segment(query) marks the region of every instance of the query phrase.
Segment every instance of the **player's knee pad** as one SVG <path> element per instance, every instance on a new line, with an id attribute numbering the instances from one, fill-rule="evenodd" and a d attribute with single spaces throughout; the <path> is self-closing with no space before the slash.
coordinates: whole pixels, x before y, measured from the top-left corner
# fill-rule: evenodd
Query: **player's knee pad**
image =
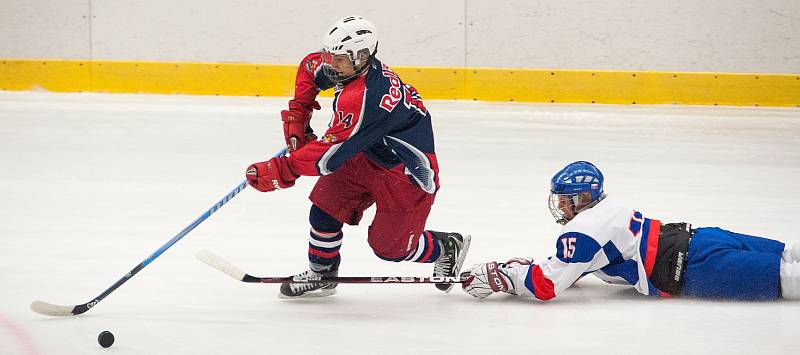
<path id="1" fill-rule="evenodd" d="M 342 230 L 343 223 L 337 220 L 333 217 L 315 205 L 312 205 L 309 215 L 309 221 L 311 225 L 314 230 L 327 233 L 336 233 Z"/>

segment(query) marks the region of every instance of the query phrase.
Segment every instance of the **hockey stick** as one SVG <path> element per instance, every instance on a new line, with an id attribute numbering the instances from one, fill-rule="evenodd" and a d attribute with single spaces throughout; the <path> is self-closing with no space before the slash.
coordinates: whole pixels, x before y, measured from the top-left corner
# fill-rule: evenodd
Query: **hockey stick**
<path id="1" fill-rule="evenodd" d="M 468 279 L 465 277 L 439 277 L 433 276 L 429 277 L 405 276 L 391 277 L 393 276 L 362 276 L 332 277 L 306 278 L 302 279 L 290 277 L 261 277 L 253 276 L 244 272 L 226 260 L 208 250 L 204 250 L 199 252 L 196 256 L 199 260 L 239 281 L 250 283 L 300 283 L 325 282 L 348 283 L 391 284 L 395 283 L 400 284 L 420 284 L 443 283 L 462 283 Z"/>
<path id="2" fill-rule="evenodd" d="M 234 189 L 175 236 L 149 256 L 98 296 L 92 300 L 86 303 L 73 306 L 64 306 L 56 305 L 40 301 L 34 301 L 30 306 L 31 310 L 40 314 L 52 316 L 69 316 L 82 314 L 90 309 L 144 268 L 191 231 L 239 193 L 248 186 L 247 179 L 239 184 Z M 274 156 L 277 157 L 285 154 L 288 148 L 284 148 Z"/>

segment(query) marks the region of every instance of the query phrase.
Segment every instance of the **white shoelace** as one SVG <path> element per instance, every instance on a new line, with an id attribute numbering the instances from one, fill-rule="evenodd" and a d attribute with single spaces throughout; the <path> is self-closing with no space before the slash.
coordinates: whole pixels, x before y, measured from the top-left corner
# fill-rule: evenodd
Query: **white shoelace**
<path id="1" fill-rule="evenodd" d="M 447 276 L 452 270 L 453 264 L 451 255 L 444 255 L 437 260 L 434 266 L 434 276 Z"/>
<path id="2" fill-rule="evenodd" d="M 303 292 L 324 286 L 322 283 L 290 283 L 290 286 L 293 292 Z M 293 280 L 311 280 L 318 279 L 321 275 L 316 273 L 312 270 L 308 270 L 304 272 L 293 277 Z"/>

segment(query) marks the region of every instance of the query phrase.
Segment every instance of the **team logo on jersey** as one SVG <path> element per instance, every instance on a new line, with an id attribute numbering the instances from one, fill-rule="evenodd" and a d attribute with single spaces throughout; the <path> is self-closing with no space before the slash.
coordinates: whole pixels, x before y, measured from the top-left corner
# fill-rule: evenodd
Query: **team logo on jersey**
<path id="1" fill-rule="evenodd" d="M 318 65 L 317 61 L 315 60 L 310 60 L 306 62 L 306 70 L 310 73 L 314 73 Z"/>
<path id="2" fill-rule="evenodd" d="M 396 74 L 387 66 L 383 64 L 382 73 L 383 76 L 389 79 L 390 87 L 388 93 L 383 95 L 380 102 L 380 107 L 387 111 L 387 112 L 391 112 L 401 100 L 403 96 L 400 81 Z"/>
<path id="3" fill-rule="evenodd" d="M 402 101 L 407 108 L 416 110 L 422 114 L 426 114 L 427 110 L 422 102 L 422 98 L 413 86 L 407 85 L 401 85 L 400 79 L 398 77 L 388 66 L 384 65 L 382 67 L 382 75 L 389 79 L 390 87 L 388 93 L 383 95 L 380 102 L 380 107 L 388 112 L 392 112 L 396 105 Z"/>
<path id="4" fill-rule="evenodd" d="M 422 98 L 413 86 L 406 84 L 405 87 L 405 96 L 404 103 L 407 108 L 412 108 L 418 111 L 423 115 L 427 113 L 427 110 L 422 101 Z"/>
<path id="5" fill-rule="evenodd" d="M 326 143 L 333 143 L 337 140 L 335 136 L 331 134 L 328 134 L 322 137 L 322 141 Z"/>

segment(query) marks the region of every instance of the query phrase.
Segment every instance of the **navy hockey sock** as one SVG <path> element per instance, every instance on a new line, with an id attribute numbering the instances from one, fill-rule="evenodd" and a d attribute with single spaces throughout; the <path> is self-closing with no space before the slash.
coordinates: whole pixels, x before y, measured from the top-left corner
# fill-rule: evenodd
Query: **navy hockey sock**
<path id="1" fill-rule="evenodd" d="M 433 234 L 428 231 L 424 231 L 419 238 L 417 242 L 417 248 L 404 259 L 407 261 L 422 263 L 433 263 L 438 259 L 441 253 L 442 247 L 441 243 L 438 239 L 434 238 Z"/>
<path id="2" fill-rule="evenodd" d="M 331 271 L 337 269 L 340 261 L 340 256 L 339 252 L 342 242 L 343 233 L 341 231 L 329 233 L 317 231 L 312 228 L 310 232 L 308 256 L 311 269 L 317 272 L 322 272 Z"/>
<path id="3" fill-rule="evenodd" d="M 341 231 L 343 224 L 325 212 L 316 205 L 312 205 L 309 215 L 309 221 L 311 225 L 308 254 L 310 267 L 313 271 L 320 272 L 331 271 L 337 269 L 340 262 L 339 250 L 341 246 L 343 233 Z"/>

